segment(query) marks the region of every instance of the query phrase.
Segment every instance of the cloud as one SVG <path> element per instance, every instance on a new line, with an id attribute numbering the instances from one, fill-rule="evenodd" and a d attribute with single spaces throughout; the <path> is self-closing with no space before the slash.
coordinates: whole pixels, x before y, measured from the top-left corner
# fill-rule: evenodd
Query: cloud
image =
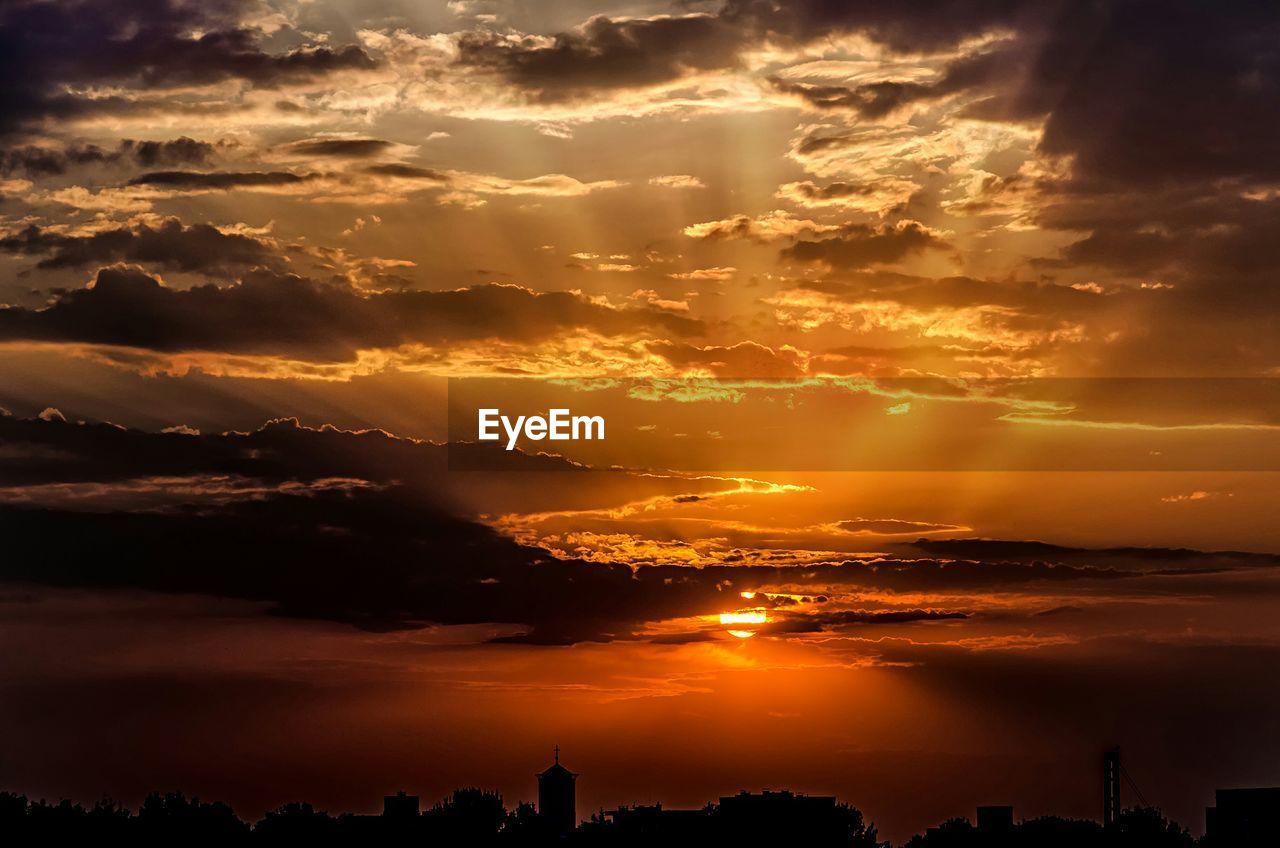
<path id="1" fill-rule="evenodd" d="M 920 609 L 885 611 L 845 610 L 804 614 L 784 613 L 776 620 L 762 626 L 757 632 L 771 635 L 833 632 L 862 626 L 895 625 L 924 622 L 953 621 L 968 619 L 971 614 L 961 611 Z"/>
<path id="2" fill-rule="evenodd" d="M 899 519 L 874 519 L 859 518 L 839 521 L 835 526 L 839 529 L 851 533 L 862 534 L 891 535 L 926 532 L 952 532 L 965 529 L 955 525 Z"/>
<path id="3" fill-rule="evenodd" d="M 173 0 L 146 0 L 110 9 L 89 0 L 20 0 L 5 4 L 0 16 L 0 76 L 11 82 L 0 97 L 0 134 L 14 132 L 48 118 L 63 119 L 103 112 L 125 114 L 148 108 L 130 92 L 131 87 L 144 91 L 212 85 L 227 80 L 241 80 L 258 87 L 271 88 L 344 71 L 368 71 L 376 62 L 360 47 L 305 44 L 274 54 L 261 49 L 258 32 L 242 24 L 243 4 L 226 0 L 204 3 L 184 3 Z M 83 88 L 112 86 L 118 93 L 100 97 L 68 92 Z"/>
<path id="4" fill-rule="evenodd" d="M 390 141 L 368 138 L 315 138 L 301 140 L 288 144 L 285 149 L 292 153 L 309 156 L 362 159 L 375 157 L 395 149 L 397 145 Z"/>
<path id="5" fill-rule="evenodd" d="M 178 291 L 136 268 L 117 266 L 100 269 L 90 286 L 58 295 L 49 306 L 37 309 L 0 307 L 0 340 L 80 342 L 165 352 L 208 351 L 265 355 L 287 355 L 320 361 L 349 360 L 362 349 L 393 348 L 408 344 L 441 345 L 488 339 L 529 343 L 578 329 L 613 336 L 653 329 L 679 334 L 696 334 L 701 328 L 700 322 L 659 309 L 644 307 L 613 308 L 567 292 L 536 293 L 520 286 L 493 284 L 449 291 L 393 291 L 363 294 L 348 287 L 321 283 L 299 276 L 257 271 L 228 286 L 204 285 Z"/>
<path id="6" fill-rule="evenodd" d="M 902 605 L 857 603 L 859 593 L 968 592 L 977 604 L 984 592 L 1025 593 L 1042 605 L 1047 586 L 1084 595 L 1221 592 L 1225 584 L 1204 583 L 1248 570 L 1266 571 L 1278 561 L 1270 555 L 1145 548 L 1081 549 L 1030 542 L 967 539 L 914 541 L 912 557 L 772 564 L 764 550 L 722 566 L 633 565 L 555 557 L 536 547 L 522 546 L 446 506 L 446 455 L 444 446 L 395 438 L 386 433 L 312 429 L 284 419 L 249 433 L 142 432 L 106 424 L 74 424 L 51 412 L 38 419 L 0 418 L 0 439 L 16 449 L 0 455 L 5 480 L 0 518 L 9 530 L 0 578 L 40 584 L 198 593 L 265 601 L 276 614 L 327 619 L 376 630 L 499 621 L 529 628 L 519 641 L 547 644 L 642 638 L 648 623 L 706 616 L 718 631 L 717 613 L 739 609 L 745 599 L 768 610 L 774 635 L 798 635 L 874 625 L 924 626 L 967 618 L 969 611 L 923 606 L 904 597 Z M 131 555 L 105 570 L 93 551 L 126 547 Z M 514 474 L 512 503 L 529 504 L 528 477 Z M 518 454 L 503 459 L 553 468 L 555 460 Z"/>
<path id="7" fill-rule="evenodd" d="M 70 168 L 84 165 L 116 163 L 127 159 L 145 167 L 159 165 L 206 164 L 216 150 L 213 144 L 183 136 L 176 139 L 164 141 L 123 139 L 113 151 L 93 144 L 69 146 L 61 149 L 29 145 L 0 151 L 0 173 L 7 175 L 17 171 L 23 171 L 32 176 L 62 175 Z"/>
<path id="8" fill-rule="evenodd" d="M 913 181 L 895 177 L 881 177 L 856 183 L 840 181 L 821 186 L 811 181 L 802 181 L 783 184 L 779 188 L 775 196 L 809 208 L 836 207 L 873 213 L 881 213 L 903 206 L 919 188 Z"/>
<path id="9" fill-rule="evenodd" d="M 705 184 L 698 178 L 694 176 L 681 174 L 683 175 L 667 175 L 655 177 L 649 179 L 649 184 L 656 186 L 670 188 L 705 188 Z"/>
<path id="10" fill-rule="evenodd" d="M 1166 503 L 1188 503 L 1224 497 L 1231 497 L 1234 495 L 1229 492 L 1224 492 L 1200 490 L 1195 490 L 1190 492 L 1165 496 L 1161 498 L 1161 502 Z"/>
<path id="11" fill-rule="evenodd" d="M 245 171 L 202 172 L 181 170 L 144 173 L 128 181 L 126 186 L 107 187 L 92 196 L 83 188 L 61 190 L 48 195 L 48 199 L 82 207 L 94 204 L 129 203 L 142 204 L 144 209 L 160 199 L 225 191 L 252 191 L 306 198 L 314 202 L 368 205 L 402 202 L 418 192 L 438 192 L 437 203 L 472 208 L 485 204 L 490 196 L 575 198 L 627 185 L 617 180 L 583 181 L 565 174 L 551 173 L 521 179 L 457 170 L 440 170 L 402 162 L 379 162 L 343 172 Z"/>
<path id="12" fill-rule="evenodd" d="M 206 164 L 213 155 L 215 148 L 213 144 L 184 136 L 176 139 L 165 141 L 138 141 L 126 140 L 121 143 L 121 149 L 129 153 L 137 163 L 145 167 L 159 165 Z"/>
<path id="13" fill-rule="evenodd" d="M 168 269 L 222 274 L 235 267 L 281 267 L 282 261 L 274 246 L 259 238 L 235 232 L 225 232 L 209 224 L 184 225 L 177 219 L 171 218 L 155 226 L 142 223 L 135 226 L 104 230 L 87 235 L 67 235 L 43 229 L 33 224 L 14 234 L 0 238 L 0 250 L 21 255 L 43 255 L 36 267 L 44 269 L 69 268 L 120 261 L 149 264 Z"/>
<path id="14" fill-rule="evenodd" d="M 450 178 L 448 174 L 440 171 L 402 163 L 387 163 L 369 166 L 365 169 L 365 173 L 381 176 L 399 178 L 411 180 L 424 180 L 434 182 L 447 182 Z"/>
<path id="15" fill-rule="evenodd" d="M 910 546 L 932 556 L 952 556 L 973 560 L 1028 561 L 1059 561 L 1125 559 L 1139 562 L 1190 563 L 1220 560 L 1231 560 L 1243 565 L 1264 565 L 1280 563 L 1279 555 L 1234 551 L 1204 551 L 1182 548 L 1144 547 L 1080 548 L 1030 540 L 970 539 L 918 539 Z"/>
<path id="16" fill-rule="evenodd" d="M 821 223 L 810 220 L 797 218 L 785 210 L 775 210 L 759 216 L 738 215 L 723 219 L 704 222 L 686 226 L 683 231 L 685 235 L 692 238 L 713 240 L 720 239 L 747 239 L 762 242 L 833 232 L 840 229 L 839 225 Z"/>
<path id="17" fill-rule="evenodd" d="M 665 83 L 691 73 L 728 68 L 737 62 L 737 53 L 744 43 L 744 32 L 716 15 L 694 15 L 617 19 L 596 15 L 577 28 L 548 37 L 511 35 L 481 31 L 462 33 L 457 42 L 459 61 L 470 67 L 493 73 L 526 93 L 535 102 L 552 103 L 587 97 L 602 90 L 640 87 Z"/>
<path id="18" fill-rule="evenodd" d="M 670 273 L 666 275 L 670 278 L 679 280 L 702 281 L 716 281 L 720 282 L 732 279 L 738 268 L 730 266 L 697 269 L 686 272 Z"/>
<path id="19" fill-rule="evenodd" d="M 796 46 L 857 31 L 896 50 L 925 52 L 955 45 L 966 39 L 1015 22 L 1022 10 L 1017 2 L 970 10 L 953 5 L 864 7 L 816 2 L 791 3 L 784 7 L 743 0 L 729 0 L 715 13 L 618 18 L 596 15 L 575 28 L 547 36 L 477 31 L 460 34 L 456 43 L 461 64 L 495 75 L 524 93 L 531 101 L 548 104 L 598 97 L 613 91 L 665 85 L 700 74 L 732 69 L 741 66 L 744 54 L 763 45 Z M 863 96 L 867 108 L 894 99 L 892 93 Z M 945 74 L 936 86 L 961 88 L 964 83 Z"/>
<path id="20" fill-rule="evenodd" d="M 788 81 L 775 76 L 767 80 L 780 92 L 794 96 L 809 106 L 819 110 L 848 110 L 863 118 L 879 119 L 918 103 L 931 101 L 990 83 L 1001 74 L 1009 74 L 1017 70 L 1012 57 L 1021 55 L 1009 49 L 1010 41 L 998 42 L 996 49 L 967 54 L 948 63 L 935 78 L 923 81 L 882 79 L 851 86 L 839 85 L 819 85 Z"/>
<path id="21" fill-rule="evenodd" d="M 0 506 L 0 521 L 25 523 L 21 536 L 9 536 L 0 578 L 53 585 L 200 593 L 267 601 L 275 614 L 338 621 L 373 630 L 424 627 L 431 623 L 453 624 L 503 622 L 523 625 L 533 633 L 524 640 L 552 644 L 628 637 L 645 620 L 715 611 L 722 588 L 693 570 L 636 573 L 628 566 L 554 559 L 541 550 L 520 546 L 487 527 L 444 512 L 431 496 L 444 472 L 444 447 L 394 439 L 384 434 L 304 429 L 291 422 L 276 422 L 254 433 L 201 436 L 183 433 L 151 434 L 100 424 L 76 425 L 48 415 L 45 420 L 7 420 L 0 425 L 6 442 L 54 447 L 61 459 L 37 464 L 44 481 L 33 480 L 31 459 L 0 458 L 14 469 L 12 496 L 26 489 L 28 506 Z M 355 479 L 397 479 L 416 468 L 417 486 L 334 485 L 320 471 L 339 467 L 358 472 Z M 132 553 L 116 567 L 104 570 L 90 550 L 125 545 Z M 99 510 L 70 509 L 67 494 L 94 494 Z M 144 482 L 148 470 L 165 469 L 167 483 Z M 74 487 L 49 486 L 48 478 L 79 481 Z M 222 477 L 200 477 L 202 468 L 216 470 Z M 103 480 L 118 480 L 112 487 L 88 484 Z M 180 551 L 183 568 L 171 567 Z M 201 503 L 199 512 L 182 507 Z"/>
<path id="22" fill-rule="evenodd" d="M 318 178 L 317 174 L 297 174 L 290 172 L 216 172 L 163 171 L 146 173 L 128 181 L 130 186 L 155 186 L 164 188 L 225 190 L 243 187 L 270 187 L 295 185 Z"/>
<path id="23" fill-rule="evenodd" d="M 927 278 L 881 270 L 843 270 L 840 279 L 815 280 L 782 290 L 764 301 L 775 308 L 775 316 L 783 325 L 810 328 L 828 325 L 866 333 L 884 329 L 904 338 L 930 342 L 891 348 L 847 348 L 841 355 L 849 358 L 844 368 L 864 362 L 875 367 L 920 367 L 929 363 L 981 363 L 995 373 L 1027 371 L 1032 374 L 1052 354 L 1067 351 L 1089 340 L 1093 326 L 1107 327 L 1105 308 L 1120 303 L 1096 293 L 1059 285 L 1018 281 L 1000 282 L 964 277 Z M 839 360 L 826 360 L 823 365 L 839 373 Z"/>
<path id="24" fill-rule="evenodd" d="M 822 262 L 836 268 L 863 268 L 875 265 L 895 263 L 909 256 L 928 250 L 949 250 L 950 246 L 943 234 L 915 221 L 905 220 L 892 224 L 848 224 L 841 228 L 838 235 L 814 241 L 799 241 L 781 251 L 782 257 L 803 262 Z"/>
<path id="25" fill-rule="evenodd" d="M 764 378 L 785 378 L 802 376 L 807 368 L 804 354 L 789 346 L 783 346 L 777 349 L 749 341 L 729 346 L 712 346 L 700 347 L 684 343 L 655 341 L 647 343 L 647 349 L 688 374 L 703 372 L 719 378 L 759 377 Z"/>

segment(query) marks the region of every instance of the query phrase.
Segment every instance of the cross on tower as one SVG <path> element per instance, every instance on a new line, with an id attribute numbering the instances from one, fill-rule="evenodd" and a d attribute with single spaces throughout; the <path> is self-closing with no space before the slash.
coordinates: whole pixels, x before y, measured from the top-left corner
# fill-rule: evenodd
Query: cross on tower
<path id="1" fill-rule="evenodd" d="M 559 760 L 560 747 L 558 744 L 554 747 L 555 759 L 555 763 L 558 764 Z"/>

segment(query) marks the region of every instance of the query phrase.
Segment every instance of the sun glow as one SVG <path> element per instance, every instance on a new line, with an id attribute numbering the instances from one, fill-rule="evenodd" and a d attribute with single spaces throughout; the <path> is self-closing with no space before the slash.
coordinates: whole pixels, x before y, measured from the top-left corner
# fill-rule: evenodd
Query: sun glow
<path id="1" fill-rule="evenodd" d="M 768 621 L 765 611 L 761 609 L 751 609 L 720 613 L 719 618 L 721 625 L 737 625 L 730 628 L 726 631 L 731 635 L 743 639 L 755 636 L 756 630 L 744 628 L 740 625 L 762 625 Z"/>

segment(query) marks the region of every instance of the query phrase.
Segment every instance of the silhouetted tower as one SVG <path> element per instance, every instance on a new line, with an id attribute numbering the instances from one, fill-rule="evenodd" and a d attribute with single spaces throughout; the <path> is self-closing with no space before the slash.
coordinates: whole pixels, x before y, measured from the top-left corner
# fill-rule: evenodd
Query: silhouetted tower
<path id="1" fill-rule="evenodd" d="M 560 748 L 555 746 L 555 761 L 552 766 L 537 776 L 538 782 L 538 812 L 557 836 L 567 836 L 573 832 L 576 826 L 576 779 L 578 775 L 570 771 L 560 764 L 559 759 Z"/>
<path id="2" fill-rule="evenodd" d="M 1103 823 L 1105 827 L 1111 827 L 1115 825 L 1118 819 L 1121 807 L 1120 796 L 1121 774 L 1120 749 L 1117 747 L 1104 752 L 1103 767 L 1104 793 L 1104 802 Z"/>

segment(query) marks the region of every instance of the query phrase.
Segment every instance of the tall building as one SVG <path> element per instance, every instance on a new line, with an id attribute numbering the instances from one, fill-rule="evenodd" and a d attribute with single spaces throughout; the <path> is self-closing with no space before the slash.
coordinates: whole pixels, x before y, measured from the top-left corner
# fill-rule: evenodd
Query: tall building
<path id="1" fill-rule="evenodd" d="M 1116 824 L 1121 810 L 1120 801 L 1120 789 L 1121 773 L 1120 750 L 1118 747 L 1105 751 L 1103 761 L 1104 807 L 1103 816 L 1103 825 L 1110 828 Z"/>
<path id="2" fill-rule="evenodd" d="M 553 832 L 559 836 L 567 836 L 573 832 L 577 824 L 576 805 L 576 780 L 578 776 L 560 764 L 559 757 L 560 750 L 558 744 L 555 748 L 555 763 L 537 776 L 538 784 L 538 813 L 548 824 Z"/>

